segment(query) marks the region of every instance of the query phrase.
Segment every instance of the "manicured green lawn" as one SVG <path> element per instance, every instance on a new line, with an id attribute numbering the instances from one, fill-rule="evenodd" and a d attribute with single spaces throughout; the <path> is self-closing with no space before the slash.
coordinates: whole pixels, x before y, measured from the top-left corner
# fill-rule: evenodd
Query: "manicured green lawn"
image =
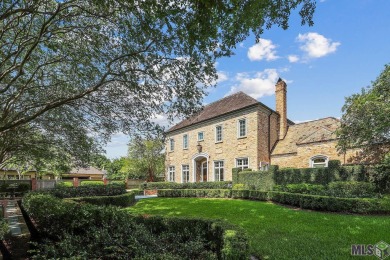
<path id="1" fill-rule="evenodd" d="M 157 198 L 153 199 L 142 200 L 132 207 L 125 209 L 135 214 L 161 215 L 168 216 L 193 216 L 216 219 L 224 219 L 229 222 L 242 226 L 247 232 L 251 241 L 250 247 L 252 255 L 265 259 L 357 259 L 350 255 L 351 249 L 351 244 L 374 244 L 382 240 L 390 244 L 390 216 L 367 216 L 325 213 L 287 208 L 282 206 L 266 202 L 243 200 L 215 199 L 185 198 Z"/>

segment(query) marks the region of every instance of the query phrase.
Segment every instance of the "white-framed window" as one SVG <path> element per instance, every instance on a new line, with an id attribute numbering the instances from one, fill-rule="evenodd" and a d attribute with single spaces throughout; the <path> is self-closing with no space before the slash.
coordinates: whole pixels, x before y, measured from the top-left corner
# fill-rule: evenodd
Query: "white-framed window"
<path id="1" fill-rule="evenodd" d="M 214 180 L 217 181 L 224 181 L 224 161 L 220 160 L 222 161 L 214 161 Z"/>
<path id="2" fill-rule="evenodd" d="M 215 128 L 215 138 L 216 142 L 222 142 L 223 138 L 222 127 L 222 125 L 217 125 Z"/>
<path id="3" fill-rule="evenodd" d="M 169 166 L 168 169 L 168 181 L 170 182 L 174 182 L 175 180 L 175 166 Z"/>
<path id="4" fill-rule="evenodd" d="M 183 137 L 183 149 L 188 149 L 188 134 L 184 134 Z"/>
<path id="5" fill-rule="evenodd" d="M 328 162 L 329 158 L 327 156 L 321 155 L 317 155 L 310 158 L 310 167 L 313 168 L 319 168 L 328 167 Z"/>
<path id="6" fill-rule="evenodd" d="M 189 182 L 190 178 L 189 165 L 182 165 L 182 182 L 185 183 Z"/>
<path id="7" fill-rule="evenodd" d="M 170 151 L 174 151 L 174 145 L 175 143 L 173 138 L 170 138 L 169 142 L 170 146 Z"/>
<path id="8" fill-rule="evenodd" d="M 240 138 L 241 137 L 245 137 L 247 134 L 247 121 L 244 117 L 243 119 L 239 119 L 238 121 L 237 128 L 238 137 Z"/>
<path id="9" fill-rule="evenodd" d="M 204 139 L 204 132 L 202 131 L 203 132 L 198 132 L 198 141 L 203 141 Z"/>
<path id="10" fill-rule="evenodd" d="M 246 158 L 237 158 L 236 161 L 236 166 L 237 168 L 241 168 L 241 170 L 249 168 L 249 160 L 246 156 Z"/>

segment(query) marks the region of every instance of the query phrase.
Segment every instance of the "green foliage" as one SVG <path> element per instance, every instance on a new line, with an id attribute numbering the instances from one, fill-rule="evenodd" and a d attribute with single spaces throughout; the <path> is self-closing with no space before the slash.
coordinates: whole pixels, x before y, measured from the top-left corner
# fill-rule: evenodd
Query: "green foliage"
<path id="1" fill-rule="evenodd" d="M 241 190 L 245 189 L 245 185 L 244 184 L 238 183 L 239 184 L 234 184 L 232 189 L 235 190 Z"/>
<path id="2" fill-rule="evenodd" d="M 390 141 L 389 131 L 390 127 L 390 97 L 390 65 L 388 64 L 370 87 L 364 89 L 359 93 L 346 98 L 345 103 L 342 109 L 343 114 L 341 120 L 341 127 L 337 133 L 339 139 L 338 144 L 339 150 L 343 152 L 350 148 L 354 148 L 358 147 L 363 149 L 363 152 L 360 156 L 359 160 L 366 159 L 371 162 L 374 160 L 383 159 L 384 155 L 388 152 L 388 144 Z"/>
<path id="3" fill-rule="evenodd" d="M 133 138 L 128 145 L 128 160 L 130 163 L 126 170 L 130 179 L 133 176 L 141 176 L 141 178 L 151 182 L 155 181 L 157 176 L 164 174 L 164 168 L 165 156 L 162 152 L 164 148 L 164 143 L 162 137 L 150 138 Z"/>
<path id="4" fill-rule="evenodd" d="M 289 184 L 308 183 L 313 184 L 326 185 L 331 182 L 338 181 L 369 181 L 370 177 L 369 178 L 368 168 L 362 165 L 344 166 L 340 166 L 340 162 L 337 160 L 329 161 L 329 167 L 321 168 L 305 168 L 297 169 L 293 168 L 275 169 L 273 171 L 273 178 L 276 185 L 280 185 L 285 186 Z"/>
<path id="5" fill-rule="evenodd" d="M 238 173 L 241 172 L 241 168 L 232 168 L 232 183 L 236 184 L 237 182 L 238 184 Z"/>
<path id="6" fill-rule="evenodd" d="M 255 190 L 261 190 L 265 191 L 267 190 L 271 190 L 274 184 L 273 177 L 273 175 L 271 171 L 243 171 L 238 173 L 237 172 L 236 182 L 232 182 L 235 184 L 244 184 L 244 185 L 246 189 Z"/>
<path id="7" fill-rule="evenodd" d="M 10 187 L 13 186 L 15 192 L 20 192 L 24 193 L 32 189 L 29 183 L 22 182 L 20 183 L 13 182 L 7 181 L 3 181 L 0 186 L 0 192 L 9 192 L 11 191 Z"/>
<path id="8" fill-rule="evenodd" d="M 349 182 L 332 182 L 328 184 L 327 190 L 327 194 L 328 196 L 337 197 L 341 197 L 352 198 L 357 197 L 361 198 L 368 197 L 375 197 L 375 188 L 374 184 L 366 182 L 359 182 L 351 181 Z"/>
<path id="9" fill-rule="evenodd" d="M 232 186 L 232 182 L 228 181 L 223 181 L 219 182 L 207 182 L 189 183 L 191 182 L 186 183 L 164 182 L 146 182 L 140 185 L 140 190 L 147 189 L 230 189 Z"/>
<path id="10" fill-rule="evenodd" d="M 112 206 L 127 207 L 133 205 L 135 202 L 135 193 L 131 192 L 120 195 L 112 196 L 97 196 L 87 197 L 69 198 L 72 200 L 78 202 L 84 202 L 100 206 Z"/>
<path id="11" fill-rule="evenodd" d="M 4 235 L 6 235 L 9 231 L 9 227 L 6 220 L 2 217 L 0 219 L 0 238 L 1 240 L 4 239 Z"/>
<path id="12" fill-rule="evenodd" d="M 272 201 L 284 204 L 295 206 L 306 209 L 340 212 L 345 212 L 367 214 L 386 213 L 386 214 L 390 213 L 390 207 L 385 206 L 380 199 L 354 198 L 339 198 L 333 197 L 304 194 L 281 192 L 269 192 L 269 196 Z"/>
<path id="13" fill-rule="evenodd" d="M 40 233 L 45 239 L 43 244 L 37 244 L 33 254 L 33 259 L 62 258 L 70 258 L 74 256 L 90 259 L 191 259 L 233 259 L 248 259 L 248 239 L 245 234 L 240 228 L 224 222 L 219 221 L 190 218 L 135 217 L 122 210 L 112 207 L 100 207 L 88 204 L 79 204 L 55 198 L 51 195 L 39 194 L 30 194 L 23 199 L 22 205 L 34 220 Z"/>
<path id="14" fill-rule="evenodd" d="M 62 182 L 57 182 L 56 185 L 56 187 L 60 187 L 58 188 L 65 187 L 73 187 L 73 182 L 71 181 L 60 181 Z"/>
<path id="15" fill-rule="evenodd" d="M 285 186 L 282 186 L 278 185 L 274 187 L 274 191 L 280 191 L 292 193 L 310 194 L 317 195 L 324 195 L 326 188 L 327 187 L 322 185 L 303 183 L 299 183 L 301 184 L 289 184 Z"/>
<path id="16" fill-rule="evenodd" d="M 102 181 L 95 181 L 87 180 L 83 180 L 82 182 L 81 180 L 80 186 L 100 186 L 104 185 L 104 182 Z"/>
<path id="17" fill-rule="evenodd" d="M 390 194 L 390 153 L 388 153 L 385 157 L 380 164 L 377 165 L 372 169 L 371 180 L 375 185 L 376 189 L 376 191 L 381 193 Z"/>
<path id="18" fill-rule="evenodd" d="M 111 196 L 125 194 L 127 190 L 123 187 L 117 186 L 108 186 L 99 185 L 97 186 L 90 186 L 68 187 L 56 187 L 55 189 L 47 190 L 42 190 L 34 192 L 35 193 L 50 194 L 56 197 L 61 198 L 72 198 L 79 197 L 102 196 Z"/>
<path id="19" fill-rule="evenodd" d="M 158 190 L 158 197 L 197 197 L 216 198 L 230 198 L 231 196 L 231 192 L 233 192 L 229 189 L 162 189 Z"/>

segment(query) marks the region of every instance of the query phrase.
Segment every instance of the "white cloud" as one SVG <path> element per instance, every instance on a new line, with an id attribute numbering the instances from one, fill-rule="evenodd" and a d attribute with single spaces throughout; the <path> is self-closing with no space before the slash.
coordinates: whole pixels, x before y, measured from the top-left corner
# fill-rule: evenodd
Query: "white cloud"
<path id="1" fill-rule="evenodd" d="M 219 71 L 217 73 L 218 77 L 217 81 L 218 83 L 228 80 L 228 76 L 225 72 Z"/>
<path id="2" fill-rule="evenodd" d="M 279 58 L 276 54 L 275 47 L 276 49 L 276 45 L 273 44 L 271 40 L 265 39 L 260 39 L 258 43 L 249 48 L 247 55 L 250 60 L 253 61 L 258 60 L 262 60 L 264 59 L 268 61 L 274 60 L 278 58 Z"/>
<path id="3" fill-rule="evenodd" d="M 239 91 L 242 91 L 247 94 L 256 99 L 260 98 L 267 95 L 273 95 L 275 91 L 275 85 L 279 77 L 276 69 L 265 69 L 264 71 L 258 72 L 251 76 L 247 73 L 239 73 L 236 75 L 236 79 L 239 83 L 231 88 L 227 95 L 229 95 Z"/>
<path id="4" fill-rule="evenodd" d="M 288 55 L 288 59 L 290 63 L 294 63 L 299 61 L 299 57 L 296 55 Z"/>
<path id="5" fill-rule="evenodd" d="M 299 34 L 297 38 L 297 41 L 303 43 L 301 44 L 300 49 L 307 53 L 308 57 L 311 58 L 317 58 L 325 56 L 336 51 L 338 46 L 342 43 L 338 42 L 332 42 L 332 40 L 327 38 L 320 34 L 314 32 L 310 32 L 310 33 L 303 34 Z"/>

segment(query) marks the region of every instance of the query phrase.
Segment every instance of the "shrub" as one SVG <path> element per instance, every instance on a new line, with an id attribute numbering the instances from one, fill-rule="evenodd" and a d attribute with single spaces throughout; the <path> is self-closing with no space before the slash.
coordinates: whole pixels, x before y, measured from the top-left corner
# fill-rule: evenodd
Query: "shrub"
<path id="1" fill-rule="evenodd" d="M 232 187 L 232 182 L 228 181 L 222 181 L 220 182 L 208 182 L 190 183 L 186 183 L 164 182 L 150 182 L 144 183 L 140 185 L 140 189 L 144 190 L 145 189 L 228 189 Z"/>
<path id="2" fill-rule="evenodd" d="M 332 182 L 328 184 L 327 194 L 328 196 L 337 197 L 344 197 L 348 198 L 361 197 L 374 197 L 375 195 L 375 187 L 372 183 L 364 182 L 348 181 L 350 182 Z"/>
<path id="3" fill-rule="evenodd" d="M 307 209 L 330 211 L 340 212 L 359 213 L 365 214 L 378 213 L 390 213 L 390 207 L 382 202 L 382 200 L 377 199 L 355 198 L 338 198 L 334 197 L 313 195 L 282 192 L 269 192 L 270 200 L 284 204 L 295 206 Z"/>
<path id="4" fill-rule="evenodd" d="M 23 206 L 38 225 L 39 232 L 45 236 L 44 243 L 36 244 L 36 248 L 33 253 L 33 259 L 72 259 L 76 256 L 81 259 L 248 259 L 248 239 L 242 229 L 227 223 L 219 221 L 189 218 L 141 217 L 134 217 L 125 211 L 110 207 L 100 207 L 88 204 L 79 204 L 59 199 L 47 194 L 32 193 L 23 198 Z"/>
<path id="5" fill-rule="evenodd" d="M 158 197 L 197 197 L 216 198 L 229 198 L 231 197 L 231 193 L 232 191 L 228 189 L 161 189 L 163 190 L 158 190 Z"/>
<path id="6" fill-rule="evenodd" d="M 69 181 L 61 181 L 63 182 L 58 182 L 56 183 L 56 187 L 73 187 L 73 182 Z"/>
<path id="7" fill-rule="evenodd" d="M 135 202 L 135 194 L 131 192 L 125 194 L 113 196 L 97 196 L 89 197 L 69 198 L 72 200 L 78 202 L 84 202 L 96 205 L 103 206 L 107 206 L 111 205 L 112 206 L 127 207 L 133 205 Z"/>
<path id="8" fill-rule="evenodd" d="M 252 190 L 232 190 L 231 198 L 238 199 L 247 199 L 264 201 L 268 200 L 268 192 L 264 191 Z"/>
<path id="9" fill-rule="evenodd" d="M 326 187 L 322 185 L 312 184 L 302 183 L 298 183 L 300 184 L 289 184 L 280 188 L 280 191 L 288 192 L 293 193 L 309 194 L 318 195 L 323 195 L 325 191 Z"/>
<path id="10" fill-rule="evenodd" d="M 381 193 L 390 194 L 390 153 L 388 154 L 387 154 L 382 162 L 371 169 L 371 181 L 374 183 L 376 191 Z"/>
<path id="11" fill-rule="evenodd" d="M 234 184 L 232 189 L 235 190 L 241 190 L 245 189 L 244 184 Z"/>
<path id="12" fill-rule="evenodd" d="M 125 185 L 125 181 L 117 180 L 112 180 L 110 181 L 109 181 L 108 185 L 117 186 L 121 186 L 126 188 Z"/>
<path id="13" fill-rule="evenodd" d="M 114 186 L 102 186 L 98 185 L 100 186 L 82 186 L 75 188 L 77 187 L 57 187 L 54 189 L 49 190 L 45 190 L 35 191 L 38 193 L 43 193 L 50 194 L 56 197 L 61 198 L 87 197 L 94 196 L 107 196 L 120 195 L 126 193 L 126 189 L 124 187 Z"/>
<path id="14" fill-rule="evenodd" d="M 102 181 L 93 181 L 87 180 L 89 181 L 82 181 L 80 184 L 80 186 L 103 186 L 104 184 L 104 182 Z"/>
<path id="15" fill-rule="evenodd" d="M 31 187 L 29 183 L 19 183 L 16 189 L 16 192 L 23 192 L 23 193 L 28 191 L 31 190 Z"/>
<path id="16" fill-rule="evenodd" d="M 273 178 L 272 175 L 273 173 L 269 171 L 243 171 L 235 174 L 237 175 L 236 179 L 237 181 L 232 183 L 237 184 L 244 184 L 245 189 L 256 190 L 261 190 L 265 191 L 267 190 L 271 190 L 274 184 Z"/>

